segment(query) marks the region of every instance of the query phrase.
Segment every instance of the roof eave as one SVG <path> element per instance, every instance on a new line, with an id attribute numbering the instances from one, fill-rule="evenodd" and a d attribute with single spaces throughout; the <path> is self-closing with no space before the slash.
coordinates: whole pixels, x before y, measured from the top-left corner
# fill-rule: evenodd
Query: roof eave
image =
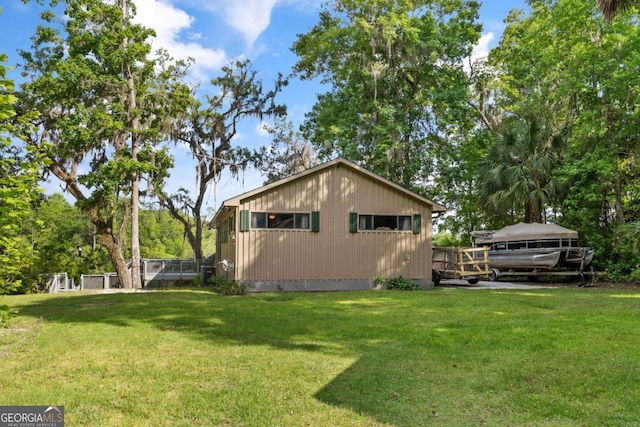
<path id="1" fill-rule="evenodd" d="M 356 164 L 340 157 L 291 176 L 266 185 L 223 201 L 212 222 L 216 220 L 223 207 L 237 207 L 241 205 L 245 199 L 301 178 L 314 173 L 320 170 L 326 169 L 338 164 L 343 164 L 361 173 L 385 184 L 411 197 L 431 206 L 433 213 L 443 213 L 447 211 L 445 207 L 421 196 L 407 189 Z"/>

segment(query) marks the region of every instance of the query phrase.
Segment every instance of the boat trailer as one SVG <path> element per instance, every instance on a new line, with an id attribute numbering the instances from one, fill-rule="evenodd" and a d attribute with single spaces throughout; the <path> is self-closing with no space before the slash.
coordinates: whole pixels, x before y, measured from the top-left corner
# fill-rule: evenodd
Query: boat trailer
<path id="1" fill-rule="evenodd" d="M 481 278 L 485 278 L 490 279 L 494 273 L 489 266 L 489 247 L 433 247 L 432 270 L 432 281 L 436 287 L 442 279 L 461 279 L 466 280 L 470 284 L 477 284 Z"/>
<path id="2" fill-rule="evenodd" d="M 526 277 L 530 281 L 536 281 L 541 277 L 578 277 L 581 287 L 587 286 L 587 278 L 591 276 L 591 282 L 595 282 L 603 274 L 592 269 L 586 270 L 584 257 L 578 269 L 558 269 L 554 270 L 538 269 L 525 270 L 521 269 L 513 269 L 501 270 L 490 267 L 489 247 L 482 246 L 478 247 L 433 247 L 432 280 L 435 286 L 439 285 L 441 280 L 450 279 L 460 279 L 465 280 L 470 284 L 477 284 L 481 278 L 491 281 L 497 281 L 502 277 Z"/>

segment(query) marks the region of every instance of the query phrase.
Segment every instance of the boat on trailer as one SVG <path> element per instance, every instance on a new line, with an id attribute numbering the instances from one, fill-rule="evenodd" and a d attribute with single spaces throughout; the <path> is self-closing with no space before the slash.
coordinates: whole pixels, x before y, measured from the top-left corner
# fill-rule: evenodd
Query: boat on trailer
<path id="1" fill-rule="evenodd" d="M 489 255 L 490 259 L 489 264 L 491 268 L 495 268 L 507 270 L 510 269 L 531 269 L 546 270 L 554 268 L 559 263 L 561 251 L 557 250 L 531 249 L 522 249 L 510 250 L 490 250 Z"/>
<path id="2" fill-rule="evenodd" d="M 555 224 L 527 223 L 521 223 L 509 226 L 497 231 L 477 231 L 473 233 L 475 238 L 476 245 L 489 247 L 489 266 L 496 271 L 494 276 L 498 276 L 501 271 L 512 273 L 523 272 L 533 277 L 551 272 L 558 272 L 565 275 L 574 274 L 583 276 L 584 269 L 591 264 L 594 252 L 591 248 L 578 246 L 578 232 Z"/>

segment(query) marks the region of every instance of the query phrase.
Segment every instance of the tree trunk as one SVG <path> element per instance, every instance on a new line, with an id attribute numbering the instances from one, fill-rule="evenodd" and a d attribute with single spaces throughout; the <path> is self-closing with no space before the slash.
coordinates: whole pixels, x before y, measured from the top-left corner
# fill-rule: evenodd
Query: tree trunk
<path id="1" fill-rule="evenodd" d="M 525 203 L 525 223 L 531 223 L 535 222 L 542 223 L 542 212 L 538 211 L 535 206 L 534 202 L 528 199 Z"/>
<path id="2" fill-rule="evenodd" d="M 131 266 L 132 288 L 142 288 L 141 275 L 141 260 L 139 238 L 139 174 L 135 172 L 132 181 L 132 196 L 131 201 L 132 205 L 131 220 L 132 220 L 131 227 Z"/>
<path id="3" fill-rule="evenodd" d="M 118 245 L 109 233 L 105 234 L 101 233 L 100 227 L 98 227 L 98 232 L 100 244 L 106 248 L 112 263 L 116 271 L 121 287 L 127 289 L 132 288 L 131 277 L 127 267 L 126 262 Z"/>
<path id="4" fill-rule="evenodd" d="M 137 289 L 142 287 L 140 270 L 141 264 L 139 237 L 139 188 L 140 174 L 137 169 L 132 173 L 131 180 L 131 268 L 132 287 Z M 140 120 L 139 115 L 136 111 L 137 106 L 135 82 L 130 62 L 124 70 L 127 83 L 127 110 L 131 127 L 130 131 L 131 139 L 131 155 L 132 163 L 136 166 L 139 150 L 139 130 Z M 126 25 L 129 12 L 129 7 L 128 0 L 120 0 L 120 4 L 123 14 L 123 24 Z M 129 46 L 129 41 L 126 37 L 122 43 L 125 51 Z"/>
<path id="5" fill-rule="evenodd" d="M 140 175 L 139 171 L 135 171 L 132 175 L 131 214 L 131 275 L 133 288 L 138 289 L 142 287 L 141 276 L 141 261 L 139 237 L 139 189 Z M 137 133 L 137 125 L 134 124 L 134 132 L 132 136 L 132 160 L 136 162 L 139 149 Z M 133 96 L 133 104 L 135 107 L 135 92 L 129 96 Z M 134 118 L 134 123 L 138 121 Z"/>
<path id="6" fill-rule="evenodd" d="M 620 154 L 614 154 L 615 170 L 614 184 L 615 210 L 615 221 L 618 227 L 624 223 L 624 210 L 622 200 L 622 172 L 620 165 L 624 160 Z M 606 110 L 605 115 L 608 130 L 607 134 L 609 146 L 612 153 L 618 153 L 621 151 L 616 139 L 616 123 L 611 104 L 609 103 Z"/>
<path id="7" fill-rule="evenodd" d="M 125 259 L 122 253 L 122 235 L 123 227 L 116 236 L 113 232 L 113 217 L 110 213 L 105 220 L 101 215 L 99 209 L 96 206 L 84 209 L 94 227 L 95 232 L 94 239 L 96 235 L 100 244 L 104 246 L 115 269 L 120 283 L 123 288 L 132 288 L 131 276 L 127 268 Z M 85 201 L 86 198 L 79 186 L 75 172 L 77 167 L 72 168 L 72 174 L 59 165 L 61 164 L 55 163 L 48 168 L 56 177 L 66 184 L 66 190 L 78 201 Z"/>
<path id="8" fill-rule="evenodd" d="M 194 252 L 194 258 L 200 260 L 205 258 L 202 251 L 202 230 L 203 226 L 201 218 L 198 213 L 195 218 L 195 237 L 194 241 L 192 245 Z"/>
<path id="9" fill-rule="evenodd" d="M 112 220 L 105 221 L 100 219 L 97 211 L 93 208 L 89 213 L 90 218 L 95 227 L 99 242 L 106 250 L 113 265 L 116 270 L 121 287 L 128 288 L 132 288 L 131 278 L 121 249 L 122 245 L 121 233 L 117 236 L 113 235 Z"/>

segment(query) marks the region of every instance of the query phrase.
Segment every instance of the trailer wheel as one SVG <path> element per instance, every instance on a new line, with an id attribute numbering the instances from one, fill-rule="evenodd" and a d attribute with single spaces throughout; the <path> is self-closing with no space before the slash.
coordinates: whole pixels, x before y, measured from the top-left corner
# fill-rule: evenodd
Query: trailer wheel
<path id="1" fill-rule="evenodd" d="M 433 270 L 432 271 L 432 279 L 434 286 L 438 286 L 440 284 L 441 278 L 440 274 L 437 271 Z"/>
<path id="2" fill-rule="evenodd" d="M 492 268 L 491 271 L 489 278 L 490 281 L 495 282 L 499 280 L 500 273 L 498 269 L 494 268 Z"/>
<path id="3" fill-rule="evenodd" d="M 474 285 L 478 283 L 479 282 L 479 278 L 470 278 L 472 279 L 467 279 L 467 282 L 472 285 Z"/>

